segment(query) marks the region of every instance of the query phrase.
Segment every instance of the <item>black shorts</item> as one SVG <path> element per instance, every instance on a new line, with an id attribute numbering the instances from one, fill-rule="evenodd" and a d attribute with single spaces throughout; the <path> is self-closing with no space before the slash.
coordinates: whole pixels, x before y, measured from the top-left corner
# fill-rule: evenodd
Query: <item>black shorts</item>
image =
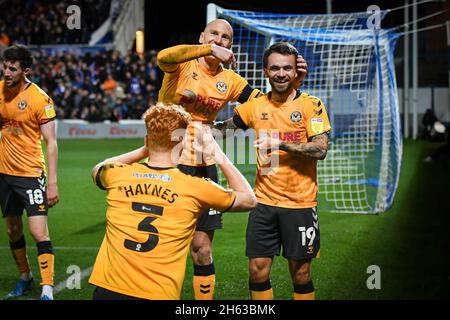
<path id="1" fill-rule="evenodd" d="M 222 217 L 222 213 L 211 208 L 204 211 L 201 215 L 199 219 L 197 224 L 196 231 L 209 231 L 217 229 L 221 229 L 223 225 Z M 178 166 L 179 170 L 186 174 L 188 174 L 192 176 L 208 178 L 217 183 L 218 183 L 218 174 L 217 169 L 215 165 L 203 166 L 198 167 L 179 164 Z"/>
<path id="2" fill-rule="evenodd" d="M 283 247 L 283 257 L 290 260 L 295 260 L 308 259 L 316 257 L 320 248 L 320 233 L 316 208 L 295 209 L 284 208 L 260 204 L 258 204 L 250 213 L 248 221 L 246 237 L 246 255 L 251 258 L 262 257 L 272 257 L 280 254 L 280 248 Z"/>
<path id="3" fill-rule="evenodd" d="M 23 210 L 26 209 L 28 217 L 32 216 L 47 215 L 48 211 L 48 203 L 46 191 L 45 175 L 43 174 L 40 178 L 34 177 L 25 177 L 13 176 L 0 173 L 0 204 L 3 215 L 3 217 L 10 216 L 20 216 L 23 214 Z"/>
<path id="4" fill-rule="evenodd" d="M 96 287 L 93 293 L 93 300 L 146 300 L 140 298 L 126 295 L 112 291 L 106 289 L 101 287 Z"/>

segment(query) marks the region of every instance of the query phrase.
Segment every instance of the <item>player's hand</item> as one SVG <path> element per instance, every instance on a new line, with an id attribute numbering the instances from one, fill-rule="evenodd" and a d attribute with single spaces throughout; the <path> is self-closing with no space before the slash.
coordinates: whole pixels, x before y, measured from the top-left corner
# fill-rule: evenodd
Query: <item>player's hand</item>
<path id="1" fill-rule="evenodd" d="M 194 145 L 194 150 L 199 153 L 202 154 L 203 158 L 212 158 L 216 163 L 220 163 L 222 160 L 222 153 L 220 148 L 213 136 L 212 131 L 210 125 L 206 124 L 196 121 L 194 124 L 195 132 Z"/>
<path id="2" fill-rule="evenodd" d="M 211 44 L 212 51 L 212 55 L 218 59 L 224 64 L 226 65 L 230 65 L 231 64 L 234 68 L 236 65 L 236 59 L 233 52 L 231 50 L 224 47 L 219 46 L 215 44 Z"/>
<path id="3" fill-rule="evenodd" d="M 59 201 L 59 197 L 58 188 L 56 183 L 49 183 L 47 187 L 47 195 L 48 205 L 50 208 L 57 204 Z"/>
<path id="4" fill-rule="evenodd" d="M 273 150 L 278 149 L 281 142 L 278 138 L 274 138 L 269 136 L 263 136 L 265 137 L 260 137 L 254 141 L 254 147 L 259 149 L 262 151 L 268 151 L 269 153 Z"/>
<path id="5" fill-rule="evenodd" d="M 297 75 L 295 83 L 297 89 L 300 87 L 303 82 L 303 81 L 307 74 L 308 70 L 308 66 L 306 61 L 300 54 L 297 59 Z"/>

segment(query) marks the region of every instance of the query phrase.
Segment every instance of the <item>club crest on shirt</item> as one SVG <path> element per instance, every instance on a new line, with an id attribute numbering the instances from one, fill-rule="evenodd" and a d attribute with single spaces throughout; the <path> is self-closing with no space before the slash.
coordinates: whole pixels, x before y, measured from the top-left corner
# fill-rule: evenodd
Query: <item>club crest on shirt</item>
<path id="1" fill-rule="evenodd" d="M 299 111 L 295 111 L 291 114 L 290 118 L 292 122 L 297 123 L 300 121 L 301 121 L 302 117 L 301 113 Z"/>
<path id="2" fill-rule="evenodd" d="M 220 81 L 216 83 L 216 87 L 219 92 L 224 93 L 227 91 L 227 84 L 221 81 Z"/>
<path id="3" fill-rule="evenodd" d="M 20 100 L 18 104 L 18 106 L 20 110 L 24 110 L 27 106 L 27 102 L 24 100 Z"/>

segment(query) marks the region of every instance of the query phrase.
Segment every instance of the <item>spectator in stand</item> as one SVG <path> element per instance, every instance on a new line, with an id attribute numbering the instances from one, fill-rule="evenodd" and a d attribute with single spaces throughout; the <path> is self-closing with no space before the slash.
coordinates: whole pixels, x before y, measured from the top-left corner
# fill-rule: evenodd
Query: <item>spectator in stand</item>
<path id="1" fill-rule="evenodd" d="M 154 63 L 156 51 L 148 51 L 142 60 L 133 51 L 122 57 L 118 51 L 109 50 L 104 52 L 81 54 L 75 51 L 65 51 L 50 55 L 43 51 L 35 52 L 36 66 L 30 78 L 44 90 L 54 97 L 56 111 L 58 119 L 79 119 L 83 113 L 83 118 L 103 121 L 109 119 L 116 121 L 122 119 L 139 119 L 141 113 L 147 109 L 150 100 L 154 103 L 158 90 L 161 85 L 161 80 L 160 70 L 156 68 Z M 94 108 L 89 97 L 90 95 L 95 101 L 96 112 L 93 112 Z"/>
<path id="2" fill-rule="evenodd" d="M 0 39 L 0 46 L 8 47 L 9 46 L 11 41 L 10 40 L 10 39 L 6 33 L 5 32 L 1 32 Z"/>
<path id="3" fill-rule="evenodd" d="M 110 74 L 108 74 L 107 79 L 103 82 L 102 87 L 103 91 L 107 92 L 111 92 L 115 90 L 117 86 L 117 84 L 112 75 Z"/>
<path id="4" fill-rule="evenodd" d="M 100 27 L 105 20 L 109 17 L 110 13 L 111 0 L 70 0 L 59 1 L 37 0 L 32 1 L 12 0 L 7 1 L 0 1 L 0 30 L 5 32 L 6 36 L 14 43 L 31 44 L 70 44 L 88 43 L 93 32 Z M 83 28 L 70 30 L 66 26 L 68 15 L 66 11 L 70 5 L 78 5 L 83 13 L 81 17 Z M 120 10 L 120 5 L 116 10 Z"/>

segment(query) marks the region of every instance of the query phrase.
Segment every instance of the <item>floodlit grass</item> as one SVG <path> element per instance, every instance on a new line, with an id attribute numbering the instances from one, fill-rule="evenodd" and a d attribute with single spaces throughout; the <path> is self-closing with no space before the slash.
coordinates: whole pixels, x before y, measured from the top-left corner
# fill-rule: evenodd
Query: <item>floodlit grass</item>
<path id="1" fill-rule="evenodd" d="M 450 263 L 448 256 L 450 249 L 450 214 L 449 187 L 450 177 L 449 162 L 423 163 L 422 159 L 440 145 L 432 143 L 405 141 L 400 183 L 393 207 L 388 211 L 379 215 L 338 214 L 319 210 L 321 234 L 321 258 L 313 262 L 313 277 L 318 299 L 421 299 L 448 298 L 450 294 Z M 105 231 L 105 193 L 95 187 L 90 178 L 90 170 L 100 160 L 138 147 L 142 140 L 60 140 L 59 145 L 60 154 L 59 167 L 59 189 L 62 201 L 49 213 L 49 227 L 56 255 L 55 280 L 56 285 L 68 278 L 67 267 L 77 264 L 82 270 L 92 266 Z M 216 232 L 214 243 L 214 254 L 217 276 L 216 299 L 248 299 L 248 283 L 247 260 L 245 256 L 245 231 L 248 213 L 226 213 L 224 219 L 224 229 Z M 0 296 L 5 296 L 13 287 L 18 276 L 8 245 L 4 224 L 0 224 Z M 276 257 L 271 276 L 275 299 L 291 299 L 292 287 L 286 261 L 281 257 Z M 66 289 L 55 295 L 55 299 L 91 299 L 93 289 L 84 278 L 80 290 Z M 378 265 L 381 270 L 381 290 L 369 290 L 366 285 L 369 265 Z M 182 299 L 193 299 L 192 286 L 192 266 L 189 257 L 186 278 L 182 295 Z M 26 233 L 30 261 L 35 277 L 39 278 L 35 246 L 28 233 Z M 38 297 L 40 291 L 35 289 L 30 297 Z M 254 180 L 254 172 L 247 172 L 249 180 Z"/>

